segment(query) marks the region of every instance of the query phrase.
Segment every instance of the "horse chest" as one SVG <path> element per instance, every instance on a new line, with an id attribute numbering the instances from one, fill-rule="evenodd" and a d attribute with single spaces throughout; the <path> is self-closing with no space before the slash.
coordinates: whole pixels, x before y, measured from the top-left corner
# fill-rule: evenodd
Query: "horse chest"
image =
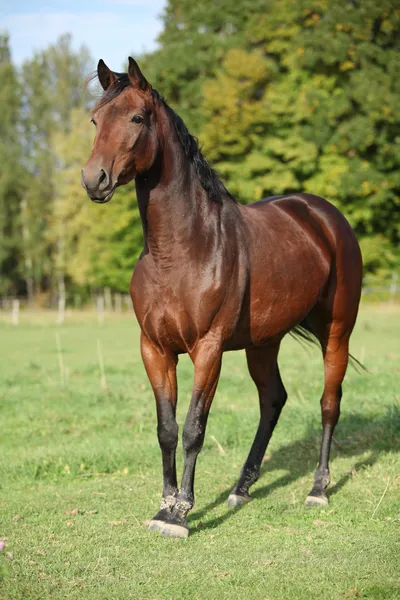
<path id="1" fill-rule="evenodd" d="M 183 286 L 170 287 L 165 282 L 155 285 L 153 281 L 151 294 L 136 293 L 132 295 L 135 309 L 141 328 L 147 337 L 160 347 L 166 347 L 179 353 L 191 351 L 199 340 L 204 336 L 211 327 L 213 316 L 216 311 L 212 308 L 219 305 L 217 295 L 209 290 L 196 290 L 193 284 L 188 283 Z"/>
<path id="2" fill-rule="evenodd" d="M 175 297 L 168 297 L 164 292 L 160 298 L 151 303 L 142 324 L 142 328 L 148 337 L 162 347 L 166 346 L 178 352 L 186 352 L 194 345 L 198 337 L 198 333 L 193 320 L 190 314 L 180 299 Z"/>

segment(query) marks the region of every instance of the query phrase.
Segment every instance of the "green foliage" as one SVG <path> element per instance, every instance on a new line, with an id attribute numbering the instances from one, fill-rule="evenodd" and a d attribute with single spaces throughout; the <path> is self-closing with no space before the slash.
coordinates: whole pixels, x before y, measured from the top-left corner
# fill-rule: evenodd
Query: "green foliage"
<path id="1" fill-rule="evenodd" d="M 376 234 L 378 235 L 367 236 L 360 239 L 360 246 L 363 257 L 364 268 L 368 272 L 383 276 L 392 271 L 400 261 L 399 253 L 397 249 L 397 256 L 389 241 L 382 234 Z"/>
<path id="2" fill-rule="evenodd" d="M 267 9 L 243 25 L 244 44 L 240 50 L 230 49 L 212 77 L 206 82 L 202 109 L 207 121 L 200 133 L 206 150 L 238 198 L 248 203 L 273 194 L 305 190 L 328 198 L 344 212 L 360 236 L 381 235 L 387 242 L 380 247 L 386 254 L 382 260 L 387 263 L 400 239 L 400 221 L 394 217 L 400 212 L 400 134 L 399 123 L 400 87 L 399 83 L 400 13 L 397 3 L 389 1 L 378 4 L 371 0 L 360 6 L 344 0 L 335 3 L 321 2 L 296 2 L 286 0 L 268 3 Z M 374 264 L 367 260 L 367 270 Z"/>
<path id="3" fill-rule="evenodd" d="M 87 101 L 83 80 L 89 70 L 90 56 L 84 47 L 77 52 L 73 52 L 71 37 L 64 34 L 57 42 L 24 63 L 22 70 L 22 80 L 25 107 L 23 122 L 25 143 L 28 149 L 27 166 L 32 177 L 26 195 L 23 216 L 25 227 L 28 234 L 25 239 L 24 250 L 31 263 L 32 276 L 39 290 L 45 278 L 48 283 L 63 277 L 59 255 L 63 253 L 63 232 L 59 229 L 52 229 L 52 216 L 58 204 L 58 180 L 62 166 L 61 161 L 54 148 L 54 140 L 58 134 L 68 136 L 72 123 L 73 108 L 87 106 Z"/>
<path id="4" fill-rule="evenodd" d="M 128 189 L 124 189 L 117 193 L 111 202 L 100 214 L 96 214 L 97 206 L 92 204 L 89 209 L 92 217 L 92 226 L 82 238 L 80 242 L 80 252 L 75 257 L 75 264 L 79 263 L 79 256 L 87 254 L 87 266 L 85 278 L 80 281 L 77 277 L 77 282 L 89 284 L 93 288 L 107 286 L 115 290 L 123 292 L 128 291 L 131 278 L 136 262 L 143 247 L 143 238 L 140 217 L 134 192 Z"/>
<path id="5" fill-rule="evenodd" d="M 231 0 L 204 0 L 200 3 L 189 0 L 169 0 L 163 14 L 164 28 L 159 38 L 160 46 L 159 50 L 144 58 L 142 64 L 149 79 L 157 89 L 162 92 L 170 103 L 179 108 L 180 114 L 189 127 L 199 132 L 199 128 L 204 121 L 204 116 L 199 109 L 202 101 L 203 86 L 213 74 L 229 49 L 233 47 L 240 47 L 243 42 L 243 27 L 253 15 L 263 11 L 264 2 L 260 0 L 242 0 L 238 2 Z"/>
<path id="6" fill-rule="evenodd" d="M 11 62 L 7 35 L 0 35 L 0 111 L 1 115 L 0 124 L 0 295 L 11 288 L 15 288 L 17 279 L 19 252 L 19 215 L 21 201 L 25 190 L 24 181 L 24 170 L 21 163 L 22 147 L 17 131 L 21 97 L 21 91 L 18 81 L 16 71 Z"/>
<path id="7" fill-rule="evenodd" d="M 305 191 L 328 198 L 345 214 L 361 240 L 366 272 L 383 273 L 400 268 L 400 112 L 400 10 L 397 0 L 353 2 L 346 0 L 272 0 L 266 4 L 260 0 L 203 0 L 169 0 L 165 8 L 158 50 L 139 60 L 145 75 L 179 113 L 204 146 L 204 152 L 222 176 L 229 189 L 245 204 L 275 194 Z M 142 246 L 142 233 L 132 184 L 117 191 L 110 205 L 99 207 L 89 203 L 79 185 L 80 171 L 89 156 L 92 135 L 85 112 L 89 103 L 82 84 L 93 63 L 85 47 L 74 52 L 69 34 L 63 36 L 53 45 L 36 54 L 17 71 L 11 62 L 7 36 L 0 37 L 0 110 L 0 293 L 49 292 L 66 281 L 70 287 L 127 289 L 130 274 Z"/>

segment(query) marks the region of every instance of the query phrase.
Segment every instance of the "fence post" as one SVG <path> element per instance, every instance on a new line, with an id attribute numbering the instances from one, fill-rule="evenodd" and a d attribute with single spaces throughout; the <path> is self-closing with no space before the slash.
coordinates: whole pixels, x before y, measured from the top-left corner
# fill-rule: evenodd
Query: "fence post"
<path id="1" fill-rule="evenodd" d="M 96 305 L 97 311 L 98 323 L 103 326 L 104 320 L 104 296 L 100 294 L 98 296 L 97 294 Z"/>
<path id="2" fill-rule="evenodd" d="M 11 325 L 18 326 L 19 322 L 19 309 L 20 305 L 18 299 L 13 299 L 12 302 Z"/>
<path id="3" fill-rule="evenodd" d="M 109 287 L 105 287 L 107 288 L 104 288 L 104 297 L 105 307 L 106 311 L 110 311 L 111 312 L 113 308 L 112 305 L 112 298 L 111 291 Z"/>
<path id="4" fill-rule="evenodd" d="M 65 317 L 65 313 L 66 299 L 65 294 L 60 294 L 58 304 L 58 314 L 57 323 L 61 325 L 64 321 Z"/>

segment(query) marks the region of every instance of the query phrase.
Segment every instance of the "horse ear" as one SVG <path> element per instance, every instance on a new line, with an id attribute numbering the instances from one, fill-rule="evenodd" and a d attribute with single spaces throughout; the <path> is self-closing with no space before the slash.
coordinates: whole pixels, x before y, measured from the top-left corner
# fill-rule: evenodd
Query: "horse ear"
<path id="1" fill-rule="evenodd" d="M 134 87 L 138 88 L 143 91 L 148 92 L 151 90 L 151 85 L 147 81 L 143 75 L 136 61 L 131 57 L 129 57 L 129 61 L 128 76 L 131 83 Z"/>
<path id="2" fill-rule="evenodd" d="M 109 69 L 101 58 L 98 63 L 97 70 L 98 78 L 101 85 L 105 92 L 110 86 L 112 84 L 118 79 L 115 73 Z"/>

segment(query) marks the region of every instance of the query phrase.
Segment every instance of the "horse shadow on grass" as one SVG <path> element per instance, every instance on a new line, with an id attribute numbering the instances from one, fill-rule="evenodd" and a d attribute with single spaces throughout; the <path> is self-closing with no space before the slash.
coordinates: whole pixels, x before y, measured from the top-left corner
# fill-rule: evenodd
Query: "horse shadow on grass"
<path id="1" fill-rule="evenodd" d="M 387 452 L 400 452 L 400 405 L 394 404 L 388 408 L 385 415 L 369 415 L 365 416 L 358 413 L 343 414 L 337 427 L 333 441 L 331 453 L 331 462 L 335 457 L 354 458 L 354 462 L 350 470 L 328 488 L 327 493 L 328 497 L 333 496 L 344 487 L 355 472 L 374 465 L 379 459 L 381 455 Z M 310 424 L 304 436 L 300 439 L 282 446 L 277 450 L 272 452 L 269 459 L 262 465 L 259 482 L 265 473 L 284 470 L 289 472 L 274 481 L 256 489 L 251 494 L 252 498 L 260 499 L 265 497 L 275 489 L 284 487 L 309 474 L 311 489 L 318 456 L 321 437 L 321 426 L 315 422 Z M 213 528 L 221 524 L 247 505 L 245 503 L 231 510 L 202 524 L 201 520 L 208 512 L 225 503 L 236 481 L 232 480 L 232 484 L 223 491 L 219 496 L 202 508 L 190 515 L 189 521 L 200 521 L 190 530 L 194 533 Z"/>

